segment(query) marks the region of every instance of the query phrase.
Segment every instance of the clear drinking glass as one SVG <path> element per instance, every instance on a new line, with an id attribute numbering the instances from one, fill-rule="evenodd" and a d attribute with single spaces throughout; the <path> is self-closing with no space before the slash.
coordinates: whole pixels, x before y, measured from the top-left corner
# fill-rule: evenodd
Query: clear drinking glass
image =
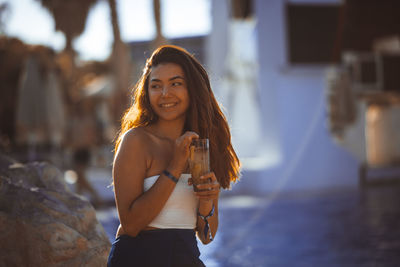
<path id="1" fill-rule="evenodd" d="M 192 179 L 194 191 L 201 191 L 197 189 L 197 185 L 208 181 L 201 181 L 199 177 L 210 172 L 209 153 L 209 139 L 193 139 L 190 147 L 189 166 Z"/>

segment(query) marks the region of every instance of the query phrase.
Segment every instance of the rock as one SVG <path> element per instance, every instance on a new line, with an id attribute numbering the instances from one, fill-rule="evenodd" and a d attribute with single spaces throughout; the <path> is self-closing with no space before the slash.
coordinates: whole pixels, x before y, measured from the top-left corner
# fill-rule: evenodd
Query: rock
<path id="1" fill-rule="evenodd" d="M 62 174 L 57 168 L 47 163 L 36 163 L 22 164 L 10 161 L 7 169 L 3 163 L 0 173 L 0 266 L 105 266 L 110 248 L 110 242 L 103 228 L 97 220 L 95 210 L 88 201 L 71 192 L 64 181 Z"/>
<path id="2" fill-rule="evenodd" d="M 1 153 L 0 154 L 0 171 L 8 168 L 8 166 L 12 164 L 17 163 L 17 161 L 10 157 Z"/>

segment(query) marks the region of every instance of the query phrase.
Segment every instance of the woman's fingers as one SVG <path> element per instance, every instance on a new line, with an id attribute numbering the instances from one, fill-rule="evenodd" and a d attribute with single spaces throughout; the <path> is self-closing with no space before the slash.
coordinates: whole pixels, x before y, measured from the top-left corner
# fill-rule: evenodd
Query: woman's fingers
<path id="1" fill-rule="evenodd" d="M 197 188 L 202 191 L 209 191 L 217 189 L 219 189 L 220 185 L 217 183 L 203 183 L 205 184 L 200 184 L 196 185 Z"/>
<path id="2" fill-rule="evenodd" d="M 196 186 L 199 191 L 195 194 L 201 199 L 213 199 L 218 197 L 220 189 L 220 185 L 217 180 L 214 173 L 212 172 L 211 172 L 199 178 L 203 181 L 200 184 L 196 185 Z"/>
<path id="3" fill-rule="evenodd" d="M 190 145 L 193 139 L 198 138 L 198 134 L 194 132 L 191 132 L 187 131 L 181 136 L 175 140 L 174 150 L 172 159 L 170 163 L 170 168 L 178 170 L 179 172 L 183 172 L 187 163 L 187 160 L 189 156 L 189 151 Z"/>
<path id="4" fill-rule="evenodd" d="M 193 139 L 199 138 L 199 136 L 197 133 L 189 131 L 187 131 L 181 136 L 177 139 L 176 138 L 175 146 L 175 150 L 182 154 L 182 156 L 184 156 L 186 160 L 189 155 L 189 151 L 190 145 Z"/>
<path id="5" fill-rule="evenodd" d="M 178 146 L 181 145 L 185 147 L 191 146 L 190 145 L 193 139 L 199 138 L 199 135 L 196 133 L 191 131 L 187 131 L 180 137 L 176 140 L 176 142 Z"/>
<path id="6" fill-rule="evenodd" d="M 214 172 L 210 172 L 206 174 L 205 174 L 200 177 L 201 183 L 200 181 L 200 185 L 209 184 L 218 184 L 219 187 L 219 184 Z"/>

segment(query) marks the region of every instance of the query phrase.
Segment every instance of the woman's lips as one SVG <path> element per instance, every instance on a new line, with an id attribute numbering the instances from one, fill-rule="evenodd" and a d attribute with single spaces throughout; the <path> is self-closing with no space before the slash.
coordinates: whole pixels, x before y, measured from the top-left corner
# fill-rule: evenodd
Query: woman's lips
<path id="1" fill-rule="evenodd" d="M 176 106 L 178 104 L 175 102 L 173 103 L 165 103 L 158 105 L 163 108 L 168 108 Z"/>

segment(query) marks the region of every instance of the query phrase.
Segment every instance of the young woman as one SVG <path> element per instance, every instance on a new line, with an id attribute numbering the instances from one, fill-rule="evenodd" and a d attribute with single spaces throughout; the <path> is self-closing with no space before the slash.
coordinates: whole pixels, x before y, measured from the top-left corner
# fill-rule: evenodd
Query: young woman
<path id="1" fill-rule="evenodd" d="M 218 224 L 218 200 L 220 188 L 229 188 L 231 183 L 238 179 L 240 162 L 231 144 L 229 127 L 212 92 L 207 73 L 198 61 L 184 49 L 169 45 L 158 48 L 147 61 L 142 76 L 136 86 L 134 102 L 123 117 L 120 134 L 116 143 L 116 150 L 113 168 L 113 176 L 116 203 L 120 221 L 116 239 L 112 246 L 108 262 L 108 267 L 121 266 L 205 266 L 199 258 L 196 236 L 205 244 L 211 242 L 217 232 Z M 207 191 L 193 192 L 187 163 L 191 141 L 197 138 L 208 138 L 210 146 L 210 164 L 212 172 L 202 176 L 206 183 L 197 187 Z"/>

